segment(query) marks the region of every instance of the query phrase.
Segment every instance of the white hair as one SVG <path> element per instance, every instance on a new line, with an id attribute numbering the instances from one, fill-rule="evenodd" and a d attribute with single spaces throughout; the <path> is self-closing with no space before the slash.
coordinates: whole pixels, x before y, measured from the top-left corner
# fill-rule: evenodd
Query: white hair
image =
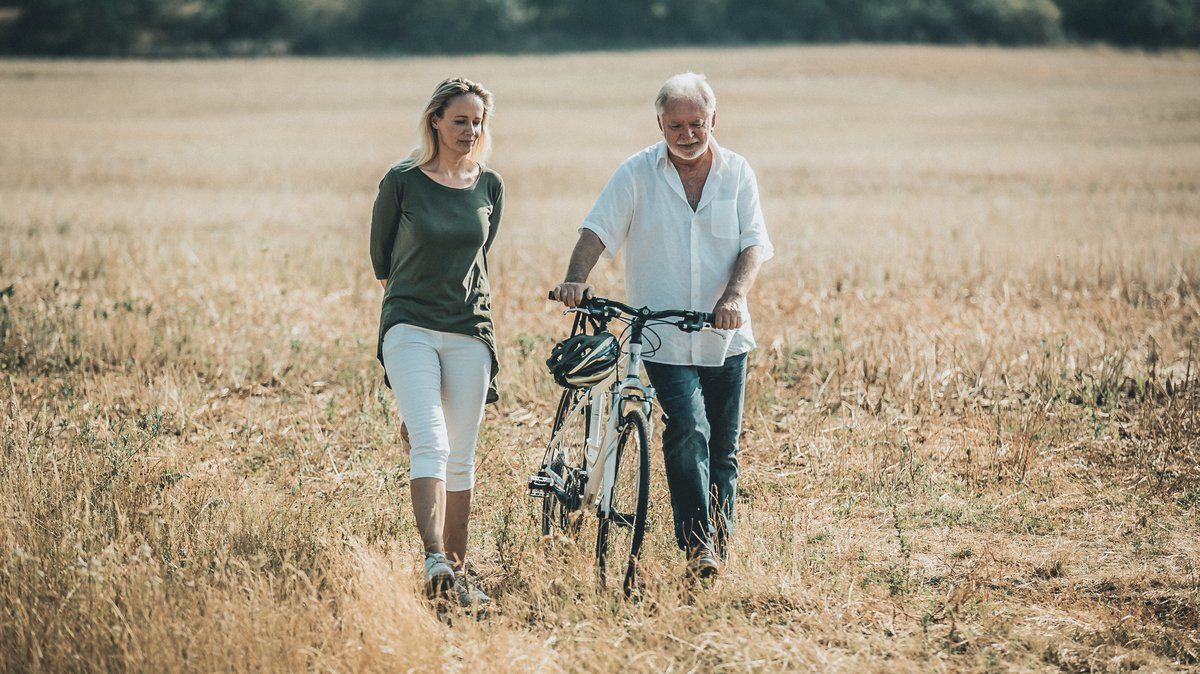
<path id="1" fill-rule="evenodd" d="M 662 86 L 655 101 L 656 112 L 661 115 L 669 100 L 685 100 L 697 103 L 703 107 L 706 113 L 714 113 L 716 106 L 716 96 L 707 81 L 705 75 L 692 72 L 687 72 L 672 76 Z"/>

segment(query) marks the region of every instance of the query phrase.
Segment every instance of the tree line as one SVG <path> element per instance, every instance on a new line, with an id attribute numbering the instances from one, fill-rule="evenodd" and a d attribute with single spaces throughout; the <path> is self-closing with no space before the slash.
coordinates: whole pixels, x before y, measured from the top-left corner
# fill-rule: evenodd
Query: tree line
<path id="1" fill-rule="evenodd" d="M 189 56 L 288 53 L 299 54 L 416 54 L 541 51 L 660 46 L 803 42 L 907 42 L 957 44 L 1039 45 L 1069 42 L 1097 42 L 1154 49 L 1200 46 L 1200 0 L 0 0 L 0 53 L 60 56 Z"/>

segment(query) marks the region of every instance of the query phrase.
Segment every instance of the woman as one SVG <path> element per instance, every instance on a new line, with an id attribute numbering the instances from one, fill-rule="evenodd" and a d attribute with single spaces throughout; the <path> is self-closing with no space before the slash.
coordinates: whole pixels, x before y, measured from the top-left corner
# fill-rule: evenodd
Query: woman
<path id="1" fill-rule="evenodd" d="M 462 78 L 452 78 L 439 83 L 420 118 L 418 147 L 383 177 L 373 211 L 371 234 L 371 255 L 376 277 L 384 287 L 378 353 L 408 433 L 411 450 L 411 491 L 414 514 L 425 552 L 425 587 L 430 596 L 451 596 L 465 605 L 484 605 L 490 600 L 467 579 L 465 567 L 475 448 L 485 402 L 494 402 L 496 362 L 486 257 L 501 220 L 504 187 L 499 175 L 484 165 L 490 150 L 489 120 L 493 106 L 491 93 L 478 84 Z"/>

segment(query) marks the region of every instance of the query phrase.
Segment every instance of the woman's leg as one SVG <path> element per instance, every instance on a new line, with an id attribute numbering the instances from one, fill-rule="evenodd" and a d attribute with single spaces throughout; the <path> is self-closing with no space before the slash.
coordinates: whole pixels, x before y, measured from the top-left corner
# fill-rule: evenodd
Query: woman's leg
<path id="1" fill-rule="evenodd" d="M 472 490 L 468 489 L 457 491 L 445 491 L 445 519 L 443 527 L 443 541 L 447 558 L 457 569 L 462 569 L 466 558 Z"/>
<path id="2" fill-rule="evenodd" d="M 475 469 L 475 451 L 491 369 L 491 358 L 487 345 L 477 339 L 460 335 L 446 335 L 442 352 L 442 398 L 450 449 L 447 465 L 446 490 L 446 510 L 443 538 L 447 556 L 458 568 L 462 568 L 466 558 L 471 500 Z"/>
<path id="3" fill-rule="evenodd" d="M 447 494 L 444 481 L 436 478 L 413 478 L 410 482 L 411 499 L 416 523 L 425 552 L 436 553 L 446 552 L 443 534 L 447 510 Z"/>
<path id="4" fill-rule="evenodd" d="M 406 325 L 397 325 L 390 329 L 384 339 L 384 363 L 397 401 L 398 409 L 410 436 L 410 467 L 412 504 L 417 526 L 426 552 L 443 552 L 446 511 L 446 467 L 450 449 L 442 403 L 442 371 L 438 349 L 438 337 L 436 333 Z"/>

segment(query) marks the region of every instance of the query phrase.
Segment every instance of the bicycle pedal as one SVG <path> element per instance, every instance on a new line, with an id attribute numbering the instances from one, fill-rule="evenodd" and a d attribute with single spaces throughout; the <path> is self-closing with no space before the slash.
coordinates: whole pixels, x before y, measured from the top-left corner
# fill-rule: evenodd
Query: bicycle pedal
<path id="1" fill-rule="evenodd" d="M 530 477 L 528 485 L 527 492 L 530 497 L 539 498 L 544 498 L 553 494 L 553 483 L 549 476 L 540 473 Z"/>

